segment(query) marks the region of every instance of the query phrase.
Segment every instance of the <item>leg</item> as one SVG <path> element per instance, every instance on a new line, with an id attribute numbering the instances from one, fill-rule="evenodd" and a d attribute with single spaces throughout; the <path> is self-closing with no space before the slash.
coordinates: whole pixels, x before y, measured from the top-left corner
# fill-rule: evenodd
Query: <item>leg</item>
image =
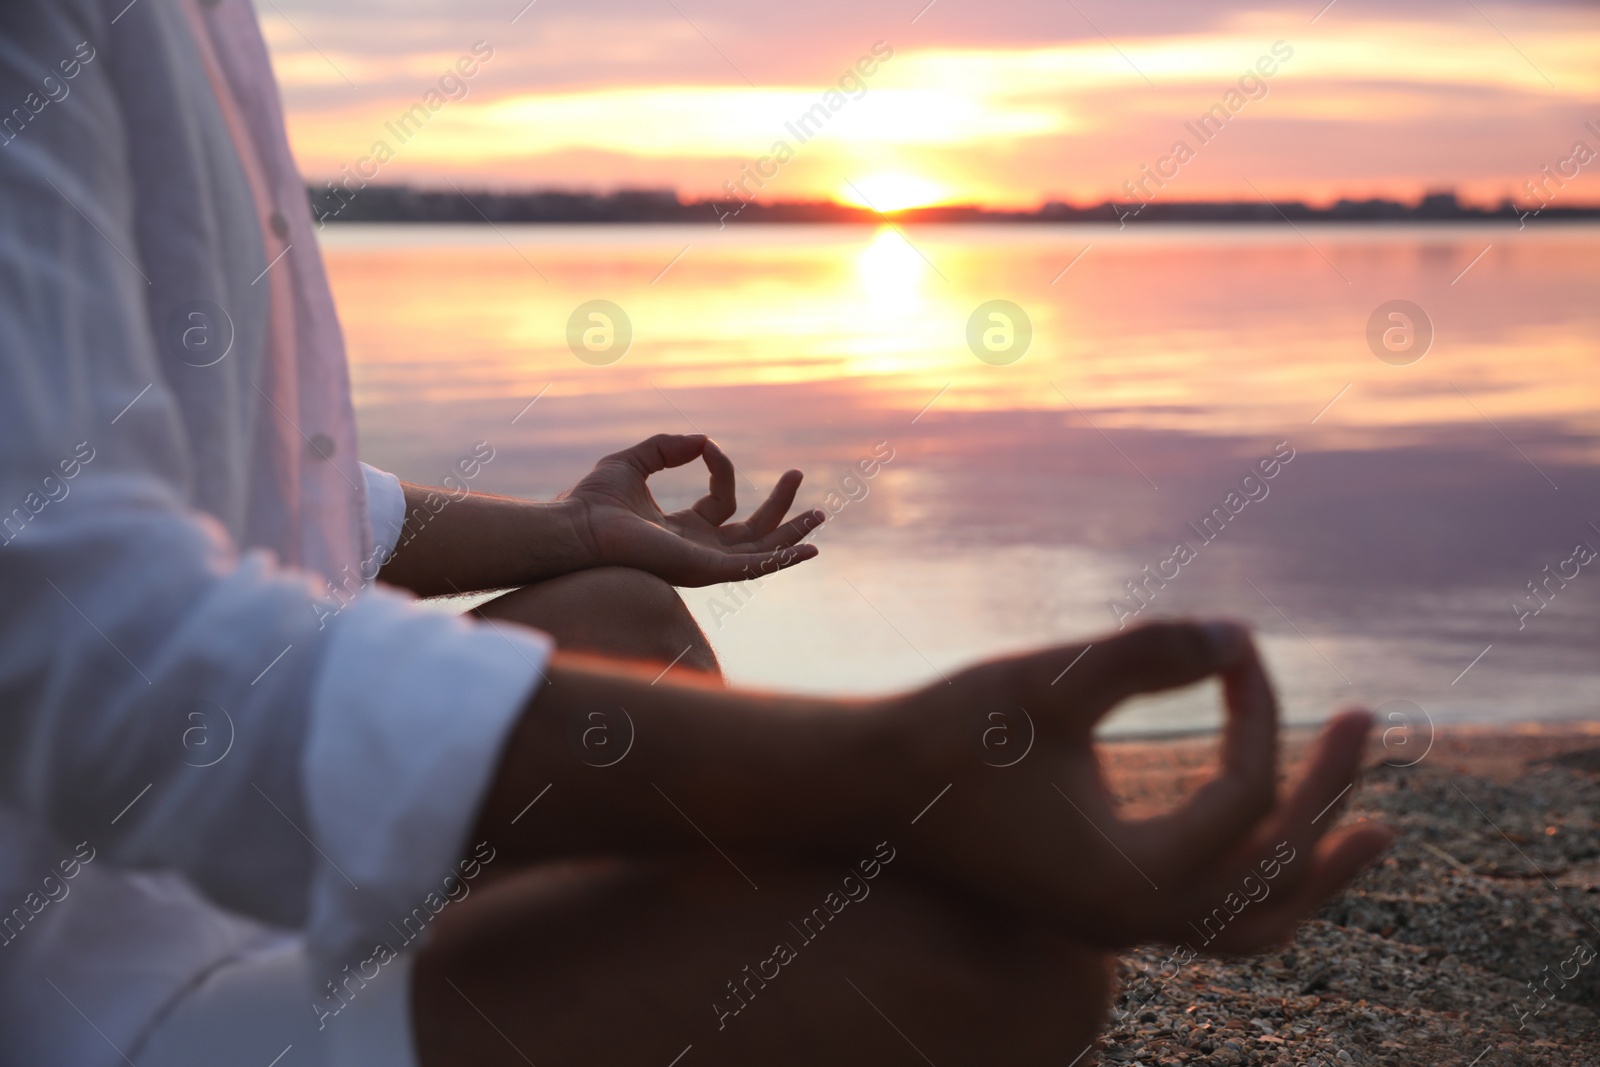
<path id="1" fill-rule="evenodd" d="M 517 622 L 552 634 L 559 647 L 664 665 L 675 661 L 677 666 L 720 675 L 720 669 L 710 644 L 672 585 L 645 572 L 621 567 L 604 567 L 579 572 L 513 590 L 481 605 L 474 613 L 484 618 Z"/>
<path id="2" fill-rule="evenodd" d="M 521 1067 L 525 1062 L 606 1065 L 669 1064 L 691 1044 L 684 1067 L 810 1067 L 817 1064 L 888 1065 L 1067 1064 L 1086 1050 L 1103 1024 L 1110 993 L 1107 960 L 1040 926 L 934 892 L 888 868 L 852 890 L 858 897 L 831 916 L 824 900 L 839 892 L 845 871 L 766 865 L 740 856 L 740 866 L 760 887 L 759 892 L 719 858 L 705 860 L 587 861 L 507 877 L 442 913 L 416 964 L 411 1009 L 423 1067 Z"/>

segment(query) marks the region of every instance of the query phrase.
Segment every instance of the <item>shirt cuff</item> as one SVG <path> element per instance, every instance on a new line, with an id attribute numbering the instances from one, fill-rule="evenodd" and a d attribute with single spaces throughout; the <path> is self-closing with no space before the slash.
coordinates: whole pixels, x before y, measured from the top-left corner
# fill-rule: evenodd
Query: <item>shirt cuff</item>
<path id="1" fill-rule="evenodd" d="M 397 952 L 424 935 L 428 920 L 461 892 L 464 870 L 477 874 L 476 865 L 464 862 L 471 830 L 510 734 L 554 651 L 549 636 L 523 627 L 420 611 L 403 594 L 371 587 L 353 600 L 335 623 L 314 690 L 303 767 L 310 835 L 321 854 L 311 885 L 308 943 L 335 968 L 370 958 L 381 942 Z"/>
<path id="2" fill-rule="evenodd" d="M 370 527 L 374 540 L 374 558 L 385 562 L 393 555 L 403 530 L 406 513 L 406 503 L 402 485 L 397 476 L 373 467 L 365 463 L 360 464 L 364 478 Z"/>

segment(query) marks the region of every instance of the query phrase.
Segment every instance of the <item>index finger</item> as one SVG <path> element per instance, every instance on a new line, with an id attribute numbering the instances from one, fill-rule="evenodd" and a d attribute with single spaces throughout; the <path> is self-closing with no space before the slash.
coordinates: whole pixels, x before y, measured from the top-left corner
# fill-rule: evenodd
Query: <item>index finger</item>
<path id="1" fill-rule="evenodd" d="M 1249 636 L 1243 628 L 1230 622 L 1168 622 L 1147 623 L 1108 638 L 1101 638 L 1080 649 L 1073 646 L 1030 656 L 1028 689 L 1068 701 L 1074 711 L 1073 724 L 1086 733 L 1115 706 L 1131 696 L 1182 687 L 1223 672 L 1242 662 L 1249 649 Z"/>
<path id="2" fill-rule="evenodd" d="M 607 459 L 619 459 L 633 466 L 640 474 L 648 476 L 668 468 L 681 466 L 698 457 L 709 442 L 703 434 L 680 435 L 676 434 L 657 434 L 631 447 L 605 457 Z"/>

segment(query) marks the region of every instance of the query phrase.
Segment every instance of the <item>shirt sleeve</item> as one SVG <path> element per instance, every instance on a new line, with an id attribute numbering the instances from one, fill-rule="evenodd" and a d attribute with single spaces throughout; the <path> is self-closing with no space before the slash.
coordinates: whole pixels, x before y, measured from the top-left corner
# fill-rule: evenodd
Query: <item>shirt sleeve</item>
<path id="1" fill-rule="evenodd" d="M 460 857 L 505 740 L 540 678 L 551 643 L 533 631 L 424 612 L 402 595 L 369 587 L 340 602 L 326 583 L 259 550 L 242 551 L 220 522 L 188 503 L 194 456 L 206 443 L 189 441 L 154 343 L 123 144 L 129 136 L 104 62 L 83 64 L 70 93 L 0 151 L 0 520 L 0 803 L 68 841 L 88 841 L 113 865 L 179 871 L 217 904 L 274 924 L 307 929 L 316 948 L 336 957 L 392 935 L 390 924 L 434 893 Z M 0 100 L 24 99 L 94 27 L 95 5 L 52 1 L 0 10 Z"/>
<path id="2" fill-rule="evenodd" d="M 369 523 L 374 537 L 374 557 L 379 560 L 387 560 L 392 556 L 402 534 L 406 515 L 406 503 L 402 484 L 397 476 L 363 463 L 361 467 L 367 499 Z"/>
<path id="3" fill-rule="evenodd" d="M 552 652 L 550 638 L 532 630 L 411 610 L 404 597 L 381 588 L 369 590 L 351 604 L 345 624 L 330 639 L 327 664 L 316 683 L 304 752 L 304 780 L 314 838 L 331 858 L 316 874 L 309 925 L 315 947 L 334 954 L 359 948 L 358 936 L 395 943 L 393 923 L 452 891 L 469 833 L 509 731 Z"/>

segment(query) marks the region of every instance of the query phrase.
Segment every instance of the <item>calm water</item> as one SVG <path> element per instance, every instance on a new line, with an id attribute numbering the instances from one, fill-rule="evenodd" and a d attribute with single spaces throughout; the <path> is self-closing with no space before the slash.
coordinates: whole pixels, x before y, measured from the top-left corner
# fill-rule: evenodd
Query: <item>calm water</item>
<path id="1" fill-rule="evenodd" d="M 479 488 L 546 499 L 572 484 L 599 455 L 660 431 L 711 433 L 740 464 L 742 497 L 792 465 L 807 471 L 801 505 L 843 507 L 817 538 L 822 557 L 736 597 L 724 588 L 685 591 L 738 683 L 830 693 L 876 693 L 933 679 L 992 653 L 1108 632 L 1146 565 L 1171 576 L 1137 617 L 1206 612 L 1244 618 L 1258 626 L 1291 719 L 1315 720 L 1341 704 L 1412 700 L 1437 721 L 1593 716 L 1600 668 L 1600 564 L 1566 564 L 1578 542 L 1600 543 L 1600 227 L 1332 229 L 925 228 L 907 234 L 867 228 L 341 227 L 326 231 L 325 248 L 352 355 L 366 457 L 414 481 L 436 481 L 480 439 L 498 450 Z M 1376 359 L 1366 337 L 1369 315 L 1389 299 L 1414 300 L 1431 318 L 1435 336 L 1424 359 L 1403 367 Z M 581 362 L 566 344 L 568 316 L 589 299 L 614 300 L 633 322 L 632 348 L 608 367 Z M 966 343 L 968 316 L 988 299 L 1012 300 L 1032 320 L 1032 346 L 1009 366 L 980 361 Z M 1213 693 L 1203 690 L 1133 706 L 1112 724 L 1119 731 L 1201 726 L 1216 721 Z M 1549 565 L 1579 572 L 1520 625 L 1513 601 L 1538 606 L 1525 587 Z M 1234 516 L 1227 499 L 1262 457 L 1294 453 Z M 700 473 L 671 472 L 657 494 L 676 507 L 704 491 Z M 853 465 L 885 440 L 894 456 L 871 481 L 850 480 Z M 1208 542 L 1192 526 L 1220 507 L 1230 519 Z M 1194 557 L 1168 563 L 1181 540 Z"/>

